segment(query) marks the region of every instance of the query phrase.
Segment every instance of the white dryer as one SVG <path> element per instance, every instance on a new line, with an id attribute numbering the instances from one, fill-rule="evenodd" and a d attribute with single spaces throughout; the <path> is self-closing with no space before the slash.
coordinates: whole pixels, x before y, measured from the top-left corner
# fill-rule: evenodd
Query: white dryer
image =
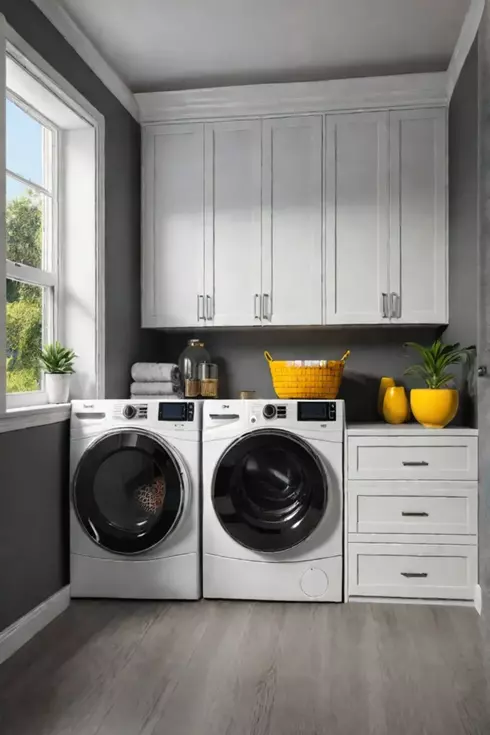
<path id="1" fill-rule="evenodd" d="M 344 405 L 342 401 L 232 401 L 205 401 L 203 412 L 203 596 L 209 598 L 228 598 L 312 601 L 341 601 L 343 597 L 343 469 Z"/>
<path id="2" fill-rule="evenodd" d="M 201 401 L 130 400 L 76 401 L 72 402 L 70 470 L 70 525 L 71 593 L 73 597 L 93 597 L 151 599 L 196 599 L 201 596 L 200 519 Z"/>

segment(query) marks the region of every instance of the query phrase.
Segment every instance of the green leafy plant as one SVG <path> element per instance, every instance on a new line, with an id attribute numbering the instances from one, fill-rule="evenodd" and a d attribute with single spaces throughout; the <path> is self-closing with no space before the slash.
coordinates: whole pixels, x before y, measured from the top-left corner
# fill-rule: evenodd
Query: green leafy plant
<path id="1" fill-rule="evenodd" d="M 75 352 L 71 349 L 63 347 L 60 342 L 57 341 L 53 344 L 46 345 L 41 354 L 40 359 L 42 365 L 47 373 L 56 374 L 70 374 L 74 373 L 73 363 L 76 357 Z"/>
<path id="2" fill-rule="evenodd" d="M 473 346 L 461 348 L 459 343 L 445 345 L 440 340 L 436 340 L 430 347 L 425 347 L 417 343 L 407 342 L 404 346 L 412 348 L 419 352 L 422 358 L 422 364 L 413 365 L 406 369 L 404 374 L 416 376 L 422 378 L 429 389 L 438 389 L 445 388 L 450 381 L 454 379 L 454 375 L 447 372 L 448 366 L 472 361 L 477 349 Z"/>

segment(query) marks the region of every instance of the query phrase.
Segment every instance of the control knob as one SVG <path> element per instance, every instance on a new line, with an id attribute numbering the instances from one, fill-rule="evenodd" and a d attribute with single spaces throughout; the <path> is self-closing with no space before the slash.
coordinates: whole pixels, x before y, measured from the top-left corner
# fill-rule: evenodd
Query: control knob
<path id="1" fill-rule="evenodd" d="M 137 409 L 133 405 L 129 405 L 129 404 L 124 406 L 123 412 L 123 416 L 128 419 L 132 419 L 136 417 L 137 413 Z"/>
<path id="2" fill-rule="evenodd" d="M 263 409 L 263 416 L 267 419 L 271 419 L 275 417 L 277 412 L 276 410 L 276 406 L 275 406 L 271 404 L 266 404 Z"/>

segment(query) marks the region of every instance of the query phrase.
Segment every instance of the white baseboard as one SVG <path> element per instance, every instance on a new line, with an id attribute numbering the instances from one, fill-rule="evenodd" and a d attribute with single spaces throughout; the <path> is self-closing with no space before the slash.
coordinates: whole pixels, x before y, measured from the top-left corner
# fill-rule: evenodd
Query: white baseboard
<path id="1" fill-rule="evenodd" d="M 474 602 L 475 608 L 480 616 L 482 613 L 482 593 L 481 586 L 476 584 L 475 589 L 475 593 Z"/>
<path id="2" fill-rule="evenodd" d="M 52 596 L 0 633 L 0 664 L 12 655 L 59 615 L 68 608 L 70 601 L 70 587 L 66 586 Z"/>

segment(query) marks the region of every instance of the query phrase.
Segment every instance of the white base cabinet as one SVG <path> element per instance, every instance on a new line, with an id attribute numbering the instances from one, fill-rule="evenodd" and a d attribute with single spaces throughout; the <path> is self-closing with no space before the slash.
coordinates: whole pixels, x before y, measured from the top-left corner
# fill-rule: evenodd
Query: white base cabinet
<path id="1" fill-rule="evenodd" d="M 347 431 L 346 482 L 346 554 L 347 594 L 351 597 L 439 600 L 475 600 L 478 581 L 478 547 L 477 543 L 478 503 L 477 431 L 465 429 L 427 430 L 416 425 L 394 426 L 381 424 L 362 427 L 349 427 Z"/>

